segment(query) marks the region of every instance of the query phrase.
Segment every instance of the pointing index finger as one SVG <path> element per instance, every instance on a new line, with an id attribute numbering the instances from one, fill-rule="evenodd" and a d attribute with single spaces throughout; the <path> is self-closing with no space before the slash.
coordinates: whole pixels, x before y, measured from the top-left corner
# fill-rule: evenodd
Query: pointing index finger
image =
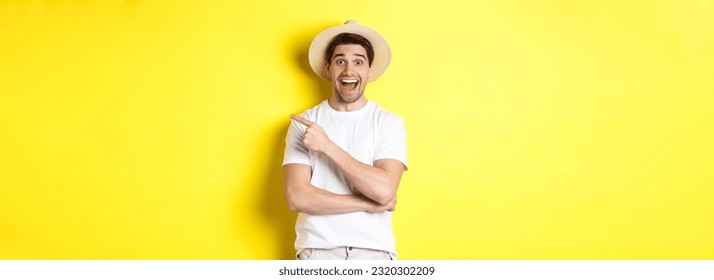
<path id="1" fill-rule="evenodd" d="M 293 114 L 292 114 L 290 115 L 292 119 L 306 126 L 306 127 L 310 127 L 316 124 L 300 116 Z"/>

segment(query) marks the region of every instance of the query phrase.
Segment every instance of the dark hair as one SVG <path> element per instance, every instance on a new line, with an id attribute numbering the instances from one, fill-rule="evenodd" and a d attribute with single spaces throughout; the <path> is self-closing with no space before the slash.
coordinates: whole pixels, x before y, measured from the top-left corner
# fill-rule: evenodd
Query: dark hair
<path id="1" fill-rule="evenodd" d="M 332 40 L 328 45 L 325 51 L 325 59 L 328 66 L 330 65 L 330 62 L 335 49 L 339 45 L 347 45 L 352 44 L 361 46 L 367 51 L 368 63 L 370 67 L 373 61 L 374 55 L 374 51 L 370 41 L 363 37 L 357 34 L 351 33 L 340 33 L 332 39 Z"/>

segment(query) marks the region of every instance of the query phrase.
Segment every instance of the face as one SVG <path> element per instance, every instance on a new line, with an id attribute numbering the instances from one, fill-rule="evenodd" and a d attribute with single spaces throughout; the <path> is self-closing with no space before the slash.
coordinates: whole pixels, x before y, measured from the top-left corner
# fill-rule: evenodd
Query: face
<path id="1" fill-rule="evenodd" d="M 360 45 L 348 44 L 350 45 L 338 45 L 335 49 L 328 68 L 333 86 L 333 94 L 337 101 L 347 104 L 362 100 L 364 89 L 371 74 L 371 70 L 368 60 L 366 50 Z"/>

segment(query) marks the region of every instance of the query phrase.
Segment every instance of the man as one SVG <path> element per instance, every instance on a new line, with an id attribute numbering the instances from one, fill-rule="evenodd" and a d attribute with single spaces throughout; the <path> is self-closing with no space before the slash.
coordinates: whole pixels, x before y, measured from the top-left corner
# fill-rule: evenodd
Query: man
<path id="1" fill-rule="evenodd" d="M 364 92 L 367 83 L 375 80 L 386 70 L 391 58 L 391 51 L 385 40 L 375 31 L 350 20 L 344 24 L 328 28 L 316 36 L 309 49 L 309 61 L 314 72 L 332 83 L 332 94 L 328 99 L 299 115 L 293 115 L 286 139 L 286 147 L 283 164 L 286 198 L 290 209 L 299 212 L 296 224 L 296 247 L 298 259 L 397 259 L 395 240 L 391 225 L 391 215 L 397 201 L 397 189 L 403 172 L 407 169 L 406 150 L 406 134 L 402 119 L 366 99 Z"/>

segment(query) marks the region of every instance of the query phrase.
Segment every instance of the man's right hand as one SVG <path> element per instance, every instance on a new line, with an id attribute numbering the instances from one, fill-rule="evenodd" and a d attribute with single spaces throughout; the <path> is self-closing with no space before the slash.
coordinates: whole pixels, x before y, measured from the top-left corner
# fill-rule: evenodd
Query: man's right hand
<path id="1" fill-rule="evenodd" d="M 298 115 L 290 114 L 291 118 L 296 121 L 300 123 L 306 127 L 302 143 L 308 150 L 320 153 L 324 153 L 326 149 L 330 147 L 336 145 L 329 138 L 323 129 L 317 124 L 302 117 Z"/>

